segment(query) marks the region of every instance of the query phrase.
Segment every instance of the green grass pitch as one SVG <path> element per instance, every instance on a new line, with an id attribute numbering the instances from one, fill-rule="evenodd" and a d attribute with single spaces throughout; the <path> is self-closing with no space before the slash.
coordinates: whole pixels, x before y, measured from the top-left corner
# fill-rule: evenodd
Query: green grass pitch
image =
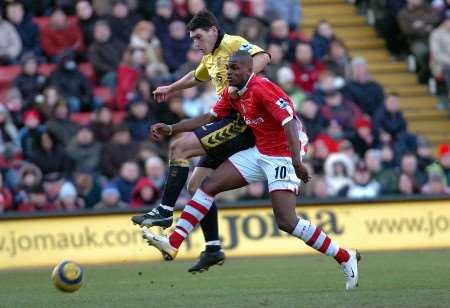
<path id="1" fill-rule="evenodd" d="M 428 252 L 363 253 L 360 265 L 360 287 L 352 292 L 344 291 L 343 277 L 336 263 L 329 258 L 318 255 L 302 256 L 228 259 L 224 266 L 211 268 L 209 272 L 195 275 L 188 274 L 186 270 L 192 262 L 185 261 L 89 266 L 85 266 L 85 283 L 79 291 L 71 294 L 63 293 L 55 289 L 51 283 L 50 269 L 41 269 L 22 271 L 0 271 L 0 307 L 17 308 L 61 307 L 65 308 L 96 307 L 274 307 L 436 307 L 450 307 L 450 251 L 426 251 Z"/>

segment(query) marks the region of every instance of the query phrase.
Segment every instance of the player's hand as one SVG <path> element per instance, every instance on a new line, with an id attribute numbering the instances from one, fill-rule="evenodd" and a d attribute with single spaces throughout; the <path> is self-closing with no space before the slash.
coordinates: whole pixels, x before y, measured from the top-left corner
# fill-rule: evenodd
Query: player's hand
<path id="1" fill-rule="evenodd" d="M 157 102 L 159 103 L 167 100 L 168 96 L 171 92 L 171 88 L 169 84 L 168 86 L 160 86 L 155 90 L 153 92 L 154 97 Z"/>
<path id="2" fill-rule="evenodd" d="M 153 124 L 151 128 L 152 138 L 156 140 L 160 140 L 164 137 L 170 135 L 171 131 L 171 129 L 169 125 L 162 123 Z"/>
<path id="3" fill-rule="evenodd" d="M 300 162 L 301 163 L 294 163 L 294 166 L 297 177 L 305 183 L 305 184 L 309 182 L 311 178 L 311 176 L 310 176 L 307 168 Z"/>

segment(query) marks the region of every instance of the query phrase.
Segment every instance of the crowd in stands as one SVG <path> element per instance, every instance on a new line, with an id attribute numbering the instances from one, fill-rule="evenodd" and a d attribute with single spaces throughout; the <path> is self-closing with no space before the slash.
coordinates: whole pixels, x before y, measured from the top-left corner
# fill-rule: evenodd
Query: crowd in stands
<path id="1" fill-rule="evenodd" d="M 417 73 L 419 82 L 426 83 L 431 77 L 443 84 L 441 93 L 445 103 L 449 104 L 450 88 L 450 0 L 356 0 L 361 10 L 371 12 L 378 32 L 384 37 L 388 50 L 397 58 L 403 60 L 409 53 L 414 56 L 415 69 Z"/>
<path id="2" fill-rule="evenodd" d="M 215 13 L 227 33 L 240 35 L 266 49 L 271 54 L 271 63 L 264 73 L 290 95 L 311 139 L 306 162 L 313 180 L 302 188 L 302 196 L 318 198 L 342 197 L 367 198 L 396 194 L 450 194 L 450 145 L 440 145 L 439 157 L 432 157 L 432 144 L 425 138 L 410 134 L 399 106 L 400 96 L 396 93 L 385 93 L 380 84 L 369 75 L 365 59 L 351 57 L 343 41 L 335 35 L 332 26 L 325 20 L 318 23 L 313 38 L 301 32 L 302 13 L 300 2 L 296 0 L 209 1 L 199 0 L 102 0 L 15 1 L 1 1 L 0 38 L 0 154 L 0 212 L 70 211 L 85 208 L 134 208 L 153 205 L 159 200 L 166 176 L 167 141 L 157 142 L 150 139 L 150 126 L 156 122 L 172 123 L 207 112 L 217 99 L 215 92 L 210 83 L 183 91 L 158 105 L 153 99 L 152 92 L 157 86 L 172 82 L 195 68 L 203 55 L 193 48 L 185 25 L 195 13 L 206 7 Z M 256 183 L 223 197 L 228 200 L 243 200 L 267 198 L 265 183 Z M 184 191 L 180 202 L 189 197 Z"/>

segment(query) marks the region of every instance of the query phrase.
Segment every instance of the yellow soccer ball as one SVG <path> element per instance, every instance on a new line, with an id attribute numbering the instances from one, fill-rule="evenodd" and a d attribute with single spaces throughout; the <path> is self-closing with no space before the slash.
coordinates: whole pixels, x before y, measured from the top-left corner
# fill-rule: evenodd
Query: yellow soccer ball
<path id="1" fill-rule="evenodd" d="M 53 270 L 52 275 L 52 280 L 55 287 L 64 292 L 74 292 L 78 290 L 82 286 L 83 278 L 83 269 L 76 263 L 72 261 L 63 261 L 57 265 Z"/>

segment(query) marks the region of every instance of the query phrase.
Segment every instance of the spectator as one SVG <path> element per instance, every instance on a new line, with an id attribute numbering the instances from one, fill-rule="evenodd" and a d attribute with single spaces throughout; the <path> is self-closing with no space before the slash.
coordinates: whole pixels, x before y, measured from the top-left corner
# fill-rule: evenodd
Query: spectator
<path id="1" fill-rule="evenodd" d="M 52 62 L 56 62 L 61 55 L 68 50 L 75 52 L 80 53 L 84 50 L 83 38 L 77 23 L 69 21 L 63 10 L 56 8 L 51 15 L 49 24 L 44 27 L 41 31 L 41 40 L 42 48 L 45 53 Z"/>
<path id="2" fill-rule="evenodd" d="M 101 201 L 94 205 L 94 209 L 124 209 L 128 207 L 128 204 L 120 200 L 120 193 L 118 189 L 114 186 L 112 185 L 107 185 L 102 191 L 101 197 Z"/>
<path id="3" fill-rule="evenodd" d="M 340 191 L 344 188 L 352 184 L 352 178 L 354 174 L 355 168 L 354 164 L 348 156 L 342 153 L 336 153 L 329 155 L 325 162 L 324 170 L 325 172 L 325 180 L 328 187 L 328 196 L 337 196 Z"/>
<path id="4" fill-rule="evenodd" d="M 396 140 L 400 134 L 406 132 L 407 126 L 406 122 L 400 109 L 399 96 L 396 92 L 391 92 L 385 97 L 383 106 L 380 106 L 373 116 L 373 123 L 374 131 L 378 134 L 382 130 L 393 136 Z"/>
<path id="5" fill-rule="evenodd" d="M 17 211 L 22 213 L 39 212 L 48 212 L 55 211 L 56 209 L 55 205 L 51 203 L 43 186 L 38 184 L 33 187 L 30 191 L 27 199 L 23 202 L 18 205 Z"/>
<path id="6" fill-rule="evenodd" d="M 329 187 L 323 177 L 318 177 L 314 179 L 313 178 L 312 186 L 313 184 L 312 193 L 312 197 L 315 198 L 321 199 L 325 199 L 330 197 L 329 191 Z"/>
<path id="7" fill-rule="evenodd" d="M 81 0 L 76 3 L 76 14 L 78 18 L 79 26 L 82 33 L 84 45 L 89 47 L 94 41 L 94 26 L 98 19 L 97 15 L 90 1 L 86 0 Z"/>
<path id="8" fill-rule="evenodd" d="M 324 106 L 326 93 L 330 91 L 341 90 L 345 84 L 345 80 L 341 77 L 337 77 L 331 72 L 325 71 L 320 77 L 318 81 L 314 85 L 314 91 L 311 96 L 312 99 L 321 106 Z"/>
<path id="9" fill-rule="evenodd" d="M 384 195 L 389 194 L 393 194 L 397 189 L 397 177 L 394 170 L 390 169 L 384 169 L 382 165 L 382 160 L 381 151 L 377 149 L 370 149 L 366 151 L 364 158 L 365 164 L 375 180 L 379 183 L 381 188 L 380 193 Z"/>
<path id="10" fill-rule="evenodd" d="M 420 191 L 418 187 L 412 178 L 406 174 L 402 173 L 398 178 L 398 192 L 403 195 L 407 196 L 416 194 Z"/>
<path id="11" fill-rule="evenodd" d="M 191 118 L 199 116 L 199 115 L 204 114 L 204 104 L 200 96 L 199 90 L 196 88 L 188 88 L 183 90 L 182 91 L 182 105 L 183 111 L 186 116 Z"/>
<path id="12" fill-rule="evenodd" d="M 142 177 L 137 183 L 134 187 L 131 194 L 131 198 L 130 207 L 135 208 L 146 206 L 146 207 L 153 206 L 159 197 L 159 191 L 153 182 L 147 177 Z"/>
<path id="13" fill-rule="evenodd" d="M 447 184 L 445 177 L 441 171 L 439 170 L 434 170 L 429 172 L 428 177 L 428 181 L 424 184 L 422 188 L 421 193 L 427 195 L 450 195 L 450 188 Z"/>
<path id="14" fill-rule="evenodd" d="M 26 15 L 23 5 L 20 1 L 12 1 L 7 4 L 6 13 L 7 18 L 9 21 L 15 28 L 20 37 L 22 45 L 22 54 L 30 52 L 31 53 L 38 57 L 42 57 L 42 52 L 40 42 L 40 35 L 38 26 L 34 23 L 30 17 Z"/>
<path id="15" fill-rule="evenodd" d="M 407 0 L 407 5 L 399 13 L 397 19 L 401 31 L 407 38 L 410 50 L 416 59 L 418 66 L 418 74 L 420 82 L 426 82 L 428 78 L 428 61 L 429 45 L 428 41 L 429 35 L 433 29 L 439 22 L 439 15 L 434 11 L 432 9 L 428 3 L 426 3 L 422 0 Z"/>
<path id="16" fill-rule="evenodd" d="M 173 72 L 181 66 L 186 60 L 186 55 L 192 44 L 191 40 L 187 35 L 186 29 L 186 25 L 181 21 L 172 21 L 169 26 L 169 36 L 162 40 L 163 57 L 170 71 Z"/>
<path id="17" fill-rule="evenodd" d="M 373 133 L 371 120 L 368 116 L 364 116 L 356 119 L 355 124 L 356 133 L 351 141 L 354 146 L 355 150 L 360 157 L 364 157 L 365 153 L 368 149 L 376 147 L 377 141 Z"/>
<path id="18" fill-rule="evenodd" d="M 42 173 L 38 167 L 30 163 L 25 163 L 27 164 L 22 165 L 18 171 L 18 178 L 17 187 L 14 187 L 15 193 L 15 201 L 17 205 L 23 202 L 27 202 L 29 199 L 29 194 L 33 188 L 37 185 L 42 185 Z"/>
<path id="19" fill-rule="evenodd" d="M 314 31 L 314 34 L 311 43 L 312 48 L 313 52 L 313 56 L 315 60 L 320 60 L 328 53 L 331 42 L 335 39 L 335 35 L 333 30 L 329 22 L 325 20 L 321 20 L 317 25 Z"/>
<path id="20" fill-rule="evenodd" d="M 339 146 L 341 142 L 345 141 L 346 135 L 342 126 L 337 120 L 333 119 L 329 121 L 327 125 L 325 125 L 325 132 L 327 136 L 328 136 Z"/>
<path id="21" fill-rule="evenodd" d="M 391 146 L 386 144 L 387 145 L 382 145 L 381 149 L 382 165 L 384 169 L 396 169 L 398 166 L 397 162 L 394 156 L 394 152 Z"/>
<path id="22" fill-rule="evenodd" d="M 353 183 L 348 186 L 341 191 L 340 194 L 352 199 L 359 199 L 376 198 L 380 193 L 380 186 L 378 182 L 372 178 L 371 174 L 363 161 L 362 161 L 357 164 L 355 172 L 353 179 Z"/>
<path id="23" fill-rule="evenodd" d="M 353 131 L 355 127 L 356 120 L 362 116 L 360 109 L 352 101 L 345 100 L 341 92 L 337 90 L 330 90 L 325 93 L 325 105 L 321 107 L 320 115 L 326 120 L 330 121 L 333 119 L 337 120 L 339 124 L 343 127 L 346 135 L 350 135 Z"/>
<path id="24" fill-rule="evenodd" d="M 270 53 L 271 61 L 266 67 L 264 71 L 267 78 L 276 83 L 279 83 L 277 74 L 279 70 L 283 67 L 288 66 L 288 62 L 284 60 L 284 55 L 281 46 L 273 43 L 269 45 L 268 50 L 269 55 Z"/>
<path id="25" fill-rule="evenodd" d="M 137 98 L 130 102 L 129 107 L 129 111 L 127 116 L 125 122 L 130 131 L 132 139 L 138 141 L 144 141 L 149 139 L 151 126 L 156 123 L 156 119 L 153 118 L 149 112 L 149 108 L 147 104 L 141 98 Z"/>
<path id="26" fill-rule="evenodd" d="M 295 60 L 291 66 L 295 76 L 295 82 L 304 92 L 308 93 L 312 93 L 314 89 L 314 84 L 317 82 L 324 71 L 324 66 L 319 62 L 313 59 L 312 49 L 310 45 L 305 43 L 298 43 L 295 52 Z"/>
<path id="27" fill-rule="evenodd" d="M 173 78 L 176 80 L 180 79 L 188 73 L 194 70 L 198 65 L 201 61 L 203 55 L 202 55 L 201 51 L 192 47 L 188 50 L 186 57 L 187 58 L 185 63 L 180 66 L 173 74 Z"/>
<path id="28" fill-rule="evenodd" d="M 160 192 L 161 191 L 162 191 L 165 181 L 166 177 L 166 170 L 164 161 L 158 156 L 152 156 L 154 157 L 149 157 L 145 162 L 145 176 L 151 180 Z"/>
<path id="29" fill-rule="evenodd" d="M 336 75 L 346 79 L 350 74 L 350 65 L 351 61 L 350 56 L 344 42 L 338 39 L 334 39 L 330 42 L 329 49 L 323 60 L 322 60 L 327 70 L 332 72 Z"/>
<path id="30" fill-rule="evenodd" d="M 91 85 L 84 75 L 77 69 L 75 59 L 74 61 L 73 53 L 67 51 L 61 58 L 55 70 L 50 75 L 48 79 L 48 84 L 57 88 L 58 91 L 67 101 L 71 112 L 78 112 L 82 110 L 92 110 L 95 106 Z"/>
<path id="31" fill-rule="evenodd" d="M 103 149 L 101 156 L 101 170 L 103 174 L 110 178 L 114 177 L 118 172 L 121 167 L 126 161 L 135 160 L 137 157 L 139 146 L 137 142 L 132 141 L 130 133 L 126 125 L 121 125 L 116 127 L 115 131 L 110 142 L 106 143 Z"/>
<path id="32" fill-rule="evenodd" d="M 113 38 L 118 40 L 122 42 L 123 44 L 128 45 L 131 35 L 133 27 L 140 21 L 140 17 L 131 13 L 130 8 L 126 0 L 114 0 L 113 3 L 111 16 L 109 16 L 108 21 L 112 30 Z"/>
<path id="33" fill-rule="evenodd" d="M 139 171 L 137 163 L 133 161 L 126 161 L 121 165 L 119 174 L 115 178 L 112 182 L 118 189 L 120 193 L 121 200 L 128 203 L 131 201 L 133 189 L 138 182 L 139 178 Z"/>
<path id="34" fill-rule="evenodd" d="M 324 172 L 323 168 L 325 161 L 329 155 L 333 153 L 338 152 L 338 144 L 330 137 L 326 135 L 322 134 L 317 136 L 312 144 L 312 166 L 315 174 L 323 174 Z"/>
<path id="35" fill-rule="evenodd" d="M 45 181 L 55 181 L 68 176 L 72 169 L 70 158 L 66 154 L 62 145 L 58 143 L 57 138 L 50 132 L 46 131 L 41 134 L 36 148 L 29 161 L 39 167 L 43 174 Z"/>
<path id="36" fill-rule="evenodd" d="M 169 35 L 169 25 L 172 21 L 181 19 L 177 15 L 172 8 L 171 0 L 157 0 L 155 5 L 155 9 L 156 13 L 152 20 L 152 21 L 155 26 L 155 32 L 159 39 L 161 40 Z"/>
<path id="37" fill-rule="evenodd" d="M 100 159 L 102 151 L 102 147 L 100 143 L 95 140 L 93 131 L 91 127 L 87 126 L 82 126 L 78 131 L 76 135 L 70 142 L 67 147 L 67 152 L 69 156 L 73 161 L 75 170 L 85 170 L 96 171 L 100 164 Z"/>
<path id="38" fill-rule="evenodd" d="M 102 189 L 97 176 L 90 170 L 86 170 L 80 169 L 75 171 L 74 178 L 74 183 L 77 190 L 78 194 L 83 200 L 86 208 L 93 208 L 95 204 L 97 204 L 101 199 Z"/>
<path id="39" fill-rule="evenodd" d="M 418 164 L 417 157 L 412 153 L 406 153 L 401 157 L 400 166 L 400 173 L 403 173 L 411 177 L 418 186 L 421 187 L 426 181 L 426 174 L 422 172 L 418 169 Z"/>
<path id="40" fill-rule="evenodd" d="M 64 211 L 75 211 L 84 208 L 84 204 L 83 200 L 78 195 L 75 186 L 70 182 L 65 182 L 61 187 L 58 194 L 58 198 L 55 203 L 56 209 Z"/>
<path id="41" fill-rule="evenodd" d="M 316 137 L 321 131 L 325 126 L 326 122 L 320 115 L 319 110 L 319 106 L 315 102 L 310 99 L 306 99 L 301 105 L 299 109 L 297 109 L 300 116 L 303 124 L 310 140 L 314 141 Z"/>
<path id="42" fill-rule="evenodd" d="M 13 64 L 16 62 L 22 51 L 22 42 L 20 37 L 17 31 L 11 23 L 6 20 L 4 20 L 2 16 L 2 12 L 0 10 L 0 37 L 2 38 L 0 41 L 0 65 Z"/>
<path id="43" fill-rule="evenodd" d="M 228 0 L 223 2 L 222 11 L 222 15 L 220 19 L 219 18 L 220 22 L 223 32 L 233 34 L 237 33 L 237 28 L 239 23 L 242 18 L 241 13 L 241 9 L 239 5 L 236 1 Z M 246 37 L 249 40 L 254 43 L 251 39 Z M 262 46 L 259 43 L 258 46 Z"/>
<path id="44" fill-rule="evenodd" d="M 448 144 L 443 144 L 439 146 L 439 164 L 446 178 L 447 184 L 450 184 L 450 145 Z"/>
<path id="45" fill-rule="evenodd" d="M 134 89 L 136 84 L 140 77 L 146 64 L 145 53 L 142 49 L 136 49 L 127 49 L 123 55 L 121 64 L 119 66 L 117 73 L 118 79 L 117 77 L 116 100 L 116 108 L 120 110 L 124 110 L 127 105 L 127 99 L 130 94 Z"/>
<path id="46" fill-rule="evenodd" d="M 196 14 L 202 10 L 207 8 L 204 0 L 186 0 L 189 17 L 190 20 L 195 14 Z M 221 1 L 216 1 L 219 2 Z"/>
<path id="47" fill-rule="evenodd" d="M 92 126 L 94 133 L 94 137 L 97 141 L 101 143 L 105 143 L 109 141 L 113 134 L 114 130 L 113 115 L 112 111 L 109 107 L 105 106 L 101 106 L 100 108 L 95 111 L 94 120 Z"/>
<path id="48" fill-rule="evenodd" d="M 369 115 L 373 115 L 378 108 L 383 104 L 384 98 L 383 89 L 380 84 L 373 80 L 368 73 L 367 67 L 367 63 L 364 58 L 354 58 L 351 63 L 350 81 L 344 89 L 344 93 L 347 98 L 357 104 L 363 112 Z"/>
<path id="49" fill-rule="evenodd" d="M 302 12 L 301 8 L 300 1 L 296 0 L 266 0 L 268 12 L 274 12 L 277 17 L 281 19 L 286 20 L 289 26 L 292 31 L 297 31 L 302 20 Z"/>
<path id="50" fill-rule="evenodd" d="M 287 67 L 281 67 L 277 72 L 277 77 L 276 79 L 280 87 L 288 94 L 292 101 L 296 110 L 300 110 L 302 104 L 306 98 L 306 94 L 299 89 L 295 84 L 295 77 L 293 72 L 290 67 L 286 66 Z"/>
<path id="51" fill-rule="evenodd" d="M 0 157 L 0 171 L 3 176 L 4 185 L 5 185 L 12 190 L 16 189 L 18 185 L 19 179 L 19 171 L 24 165 L 29 164 L 20 157 L 20 156 L 15 153 L 13 148 L 11 145 L 7 145 L 4 150 Z"/>
<path id="52" fill-rule="evenodd" d="M 296 49 L 300 41 L 300 37 L 294 33 L 289 32 L 289 27 L 286 21 L 282 19 L 276 19 L 271 22 L 270 27 L 270 31 L 267 37 L 267 44 L 275 43 L 282 46 L 283 52 L 286 56 L 289 61 L 294 60 L 296 57 L 297 52 Z M 312 50 L 311 52 L 311 60 L 312 58 Z M 304 51 L 302 49 L 302 54 Z"/>
<path id="53" fill-rule="evenodd" d="M 390 0 L 383 3 L 383 7 L 384 15 L 382 19 L 381 25 L 382 25 L 380 30 L 386 42 L 386 46 L 390 53 L 394 55 L 398 59 L 404 59 L 405 46 L 405 40 L 400 31 L 397 19 L 398 14 L 402 8 L 406 5 L 407 0 Z"/>
<path id="54" fill-rule="evenodd" d="M 121 59 L 127 46 L 120 41 L 112 37 L 110 27 L 108 23 L 100 20 L 95 23 L 93 31 L 93 41 L 88 50 L 88 58 L 94 69 L 97 78 L 102 86 L 107 86 L 114 88 L 116 84 L 116 72 Z"/>
<path id="55" fill-rule="evenodd" d="M 66 102 L 61 95 L 56 87 L 48 84 L 48 81 L 47 84 L 44 88 L 41 95 L 36 96 L 35 100 L 36 106 L 45 119 L 50 119 L 53 115 L 53 111 L 57 104 L 62 102 L 66 103 Z"/>
<path id="56" fill-rule="evenodd" d="M 6 187 L 3 178 L 3 174 L 4 173 L 0 172 L 0 214 L 5 212 L 8 211 L 13 210 L 13 197 L 11 192 L 9 188 Z"/>
<path id="57" fill-rule="evenodd" d="M 235 33 L 240 36 L 246 38 L 250 42 L 264 49 L 266 46 L 267 35 L 268 29 L 262 22 L 255 18 L 250 17 L 242 18 L 237 26 L 236 32 L 224 32 L 227 33 Z M 284 55 L 284 49 L 283 52 Z"/>
<path id="58" fill-rule="evenodd" d="M 418 136 L 417 141 L 417 148 L 416 153 L 418 160 L 418 169 L 422 172 L 426 172 L 427 167 L 428 167 L 434 163 L 432 143 L 429 139 L 423 136 Z"/>
<path id="59" fill-rule="evenodd" d="M 45 126 L 40 124 L 41 122 L 41 118 L 38 112 L 34 110 L 29 110 L 24 113 L 23 119 L 24 125 L 19 132 L 19 134 L 21 145 L 23 157 L 26 160 L 30 159 L 33 153 L 37 148 L 39 139 L 41 134 L 46 130 Z"/>
<path id="60" fill-rule="evenodd" d="M 77 133 L 79 129 L 79 124 L 75 122 L 70 119 L 70 111 L 67 105 L 64 101 L 60 101 L 54 106 L 52 115 L 49 120 L 46 124 L 48 131 L 57 137 L 58 143 L 61 143 L 65 146 L 70 142 Z"/>
<path id="61" fill-rule="evenodd" d="M 450 93 L 450 9 L 445 12 L 445 17 L 441 25 L 437 29 L 433 30 L 430 37 L 431 65 L 431 69 L 434 77 L 438 78 L 443 76 L 445 80 L 447 87 L 448 92 Z"/>
<path id="62" fill-rule="evenodd" d="M 29 106 L 34 102 L 37 95 L 40 94 L 43 89 L 46 79 L 45 77 L 38 72 L 38 64 L 37 59 L 34 54 L 27 53 L 23 56 L 21 60 L 22 69 L 20 74 L 16 78 L 13 82 L 13 86 L 18 89 L 24 101 L 25 106 Z"/>
<path id="63" fill-rule="evenodd" d="M 14 155 L 20 153 L 21 149 L 21 143 L 19 135 L 19 131 L 13 122 L 11 117 L 7 109 L 2 105 L 0 105 L 0 156 L 4 154 L 5 150 L 8 148 L 13 151 Z"/>
<path id="64" fill-rule="evenodd" d="M 155 28 L 152 22 L 145 21 L 140 21 L 134 28 L 131 36 L 130 47 L 144 50 L 147 64 L 147 74 L 154 75 L 156 71 L 160 70 L 168 74 L 168 68 L 164 62 L 162 53 L 160 40 L 156 37 L 155 32 Z"/>

